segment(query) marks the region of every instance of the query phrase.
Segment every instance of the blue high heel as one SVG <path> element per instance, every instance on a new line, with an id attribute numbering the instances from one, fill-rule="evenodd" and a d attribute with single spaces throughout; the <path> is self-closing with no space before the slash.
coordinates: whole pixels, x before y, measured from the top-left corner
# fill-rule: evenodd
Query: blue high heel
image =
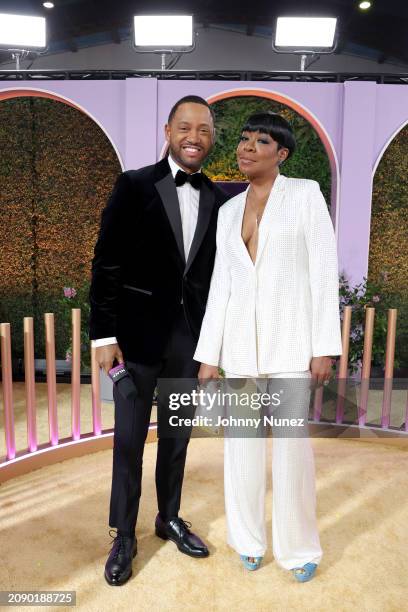
<path id="1" fill-rule="evenodd" d="M 252 557 L 255 561 L 250 563 L 249 558 L 251 558 L 251 555 L 248 556 L 244 555 L 240 555 L 240 558 L 245 568 L 251 571 L 255 570 L 259 568 L 263 558 L 262 556 L 258 557 Z"/>
<path id="2" fill-rule="evenodd" d="M 295 578 L 299 582 L 306 582 L 310 580 L 314 577 L 316 570 L 317 564 L 309 562 L 303 566 L 294 568 L 291 570 Z"/>

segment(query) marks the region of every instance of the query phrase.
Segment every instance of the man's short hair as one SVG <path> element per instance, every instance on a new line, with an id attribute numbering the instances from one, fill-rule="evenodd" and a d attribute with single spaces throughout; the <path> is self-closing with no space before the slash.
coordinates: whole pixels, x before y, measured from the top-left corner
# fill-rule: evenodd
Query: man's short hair
<path id="1" fill-rule="evenodd" d="M 296 147 L 296 140 L 290 123 L 283 117 L 277 113 L 270 111 L 265 112 L 255 113 L 248 117 L 245 124 L 242 129 L 242 132 L 246 131 L 253 132 L 258 132 L 270 135 L 278 144 L 278 149 L 283 148 L 287 148 L 289 152 L 287 159 L 292 155 Z"/>
<path id="2" fill-rule="evenodd" d="M 215 117 L 214 112 L 212 108 L 205 99 L 199 96 L 193 95 L 187 95 L 182 98 L 176 102 L 170 111 L 168 118 L 168 123 L 170 123 L 174 116 L 178 108 L 183 104 L 187 103 L 191 103 L 200 104 L 208 108 L 210 112 L 214 123 L 215 123 Z"/>

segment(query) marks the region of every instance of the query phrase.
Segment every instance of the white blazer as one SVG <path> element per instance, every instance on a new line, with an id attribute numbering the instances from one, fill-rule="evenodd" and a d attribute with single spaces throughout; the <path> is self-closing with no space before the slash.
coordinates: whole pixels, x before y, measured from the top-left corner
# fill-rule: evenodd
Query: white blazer
<path id="1" fill-rule="evenodd" d="M 333 227 L 325 200 L 316 181 L 292 178 L 278 175 L 269 196 L 259 227 L 258 248 L 254 265 L 241 236 L 242 223 L 248 189 L 228 201 L 219 210 L 217 230 L 217 252 L 205 314 L 194 359 L 200 362 L 221 367 L 228 372 L 250 376 L 273 373 L 309 370 L 311 357 L 338 355 L 342 353 L 339 311 L 338 270 L 335 237 Z"/>

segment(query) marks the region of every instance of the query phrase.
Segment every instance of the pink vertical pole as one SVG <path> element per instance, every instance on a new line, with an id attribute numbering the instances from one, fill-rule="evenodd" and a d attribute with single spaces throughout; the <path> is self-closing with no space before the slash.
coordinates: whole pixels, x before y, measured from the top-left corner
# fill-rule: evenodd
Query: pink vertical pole
<path id="1" fill-rule="evenodd" d="M 25 390 L 26 398 L 27 420 L 27 439 L 29 452 L 33 452 L 37 450 L 36 408 L 35 385 L 34 347 L 34 338 L 33 317 L 24 317 L 24 352 L 25 374 Z"/>
<path id="2" fill-rule="evenodd" d="M 96 348 L 91 347 L 91 377 L 92 399 L 93 431 L 95 435 L 100 435 L 102 429 L 101 422 L 101 410 L 100 387 L 100 369 L 99 365 L 96 360 Z"/>
<path id="3" fill-rule="evenodd" d="M 14 426 L 14 416 L 13 395 L 12 374 L 11 341 L 10 323 L 0 323 L 1 347 L 2 379 L 3 387 L 4 417 L 5 436 L 6 446 L 6 455 L 9 460 L 14 459 L 16 454 Z"/>
<path id="4" fill-rule="evenodd" d="M 373 336 L 374 325 L 375 309 L 370 307 L 371 308 L 366 308 L 363 355 L 361 379 L 360 398 L 359 412 L 358 414 L 359 426 L 365 426 L 366 421 L 368 402 L 372 352 Z"/>
<path id="5" fill-rule="evenodd" d="M 348 363 L 349 345 L 351 322 L 351 316 L 352 310 L 351 306 L 345 306 L 343 313 L 342 336 L 342 354 L 340 358 L 338 377 L 338 386 L 337 393 L 338 393 L 336 409 L 336 423 L 340 424 L 343 422 L 344 414 L 344 408 L 346 387 L 348 371 Z"/>
<path id="6" fill-rule="evenodd" d="M 81 360 L 81 310 L 75 307 L 72 311 L 72 362 L 71 385 L 71 403 L 72 425 L 72 436 L 73 440 L 80 440 L 80 382 Z"/>
<path id="7" fill-rule="evenodd" d="M 314 420 L 316 421 L 320 421 L 322 408 L 323 396 L 323 386 L 316 388 L 314 397 L 313 416 Z"/>
<path id="8" fill-rule="evenodd" d="M 397 309 L 388 309 L 387 335 L 386 348 L 384 386 L 382 407 L 381 424 L 381 428 L 388 428 L 390 421 L 390 414 L 393 378 L 396 332 Z"/>
<path id="9" fill-rule="evenodd" d="M 57 445 L 59 441 L 57 411 L 56 377 L 55 346 L 55 338 L 54 317 L 54 313 L 44 313 L 45 331 L 46 357 L 47 394 L 48 392 L 48 410 L 49 432 L 49 437 L 51 445 Z"/>

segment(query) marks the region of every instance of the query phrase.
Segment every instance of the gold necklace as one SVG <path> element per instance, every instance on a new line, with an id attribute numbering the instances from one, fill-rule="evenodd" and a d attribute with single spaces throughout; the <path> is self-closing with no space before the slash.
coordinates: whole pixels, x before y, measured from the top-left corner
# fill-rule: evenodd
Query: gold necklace
<path id="1" fill-rule="evenodd" d="M 256 224 L 257 229 L 262 218 L 266 205 L 269 195 L 268 195 L 262 200 L 262 205 L 257 208 L 256 208 L 252 202 L 252 200 L 250 200 L 251 204 L 251 206 L 255 214 Z M 261 208 L 262 208 L 262 212 L 259 212 Z"/>

